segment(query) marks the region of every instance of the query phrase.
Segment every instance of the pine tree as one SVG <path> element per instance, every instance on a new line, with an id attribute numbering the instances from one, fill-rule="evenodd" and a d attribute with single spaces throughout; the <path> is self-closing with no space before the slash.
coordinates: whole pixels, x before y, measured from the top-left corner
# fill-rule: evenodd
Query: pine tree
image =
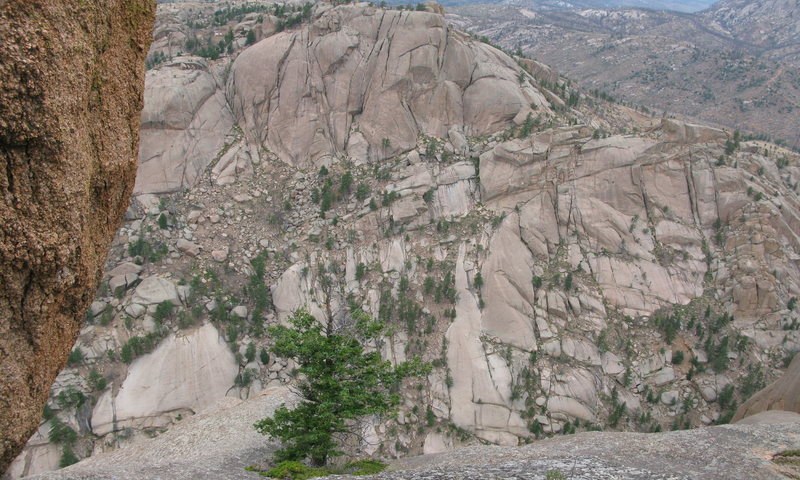
<path id="1" fill-rule="evenodd" d="M 378 342 L 385 330 L 385 325 L 358 311 L 353 314 L 353 326 L 335 333 L 332 319 L 324 326 L 305 310 L 299 310 L 289 320 L 290 326 L 274 326 L 268 331 L 275 340 L 272 352 L 279 356 L 293 359 L 299 364 L 297 388 L 302 401 L 291 410 L 284 405 L 277 409 L 273 417 L 260 420 L 254 426 L 260 433 L 282 441 L 284 446 L 275 453 L 275 462 L 309 460 L 316 466 L 323 466 L 330 457 L 339 455 L 337 438 L 351 434 L 348 421 L 366 415 L 386 413 L 400 404 L 399 386 L 404 378 L 425 373 L 430 368 L 416 359 L 393 366 L 388 361 L 384 361 L 377 350 L 365 351 L 363 343 Z"/>

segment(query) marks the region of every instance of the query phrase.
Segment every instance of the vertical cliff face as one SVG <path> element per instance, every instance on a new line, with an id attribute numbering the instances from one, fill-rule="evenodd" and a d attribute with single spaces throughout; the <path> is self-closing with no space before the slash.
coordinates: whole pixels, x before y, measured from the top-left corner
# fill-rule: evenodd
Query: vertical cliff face
<path id="1" fill-rule="evenodd" d="M 154 0 L 77 0 L 54 2 L 43 0 L 6 0 L 0 6 L 0 83 L 0 220 L 0 393 L 0 472 L 5 469 L 37 426 L 53 379 L 64 365 L 75 340 L 81 320 L 92 298 L 113 236 L 126 209 L 135 175 L 145 56 L 149 43 L 155 7 Z"/>

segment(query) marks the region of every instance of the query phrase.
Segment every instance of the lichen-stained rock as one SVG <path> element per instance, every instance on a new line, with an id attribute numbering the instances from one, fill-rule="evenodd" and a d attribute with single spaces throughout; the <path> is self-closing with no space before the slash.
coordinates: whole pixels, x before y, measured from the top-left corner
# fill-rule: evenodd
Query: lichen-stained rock
<path id="1" fill-rule="evenodd" d="M 52 381 L 63 366 L 77 336 L 79 325 L 92 299 L 113 236 L 127 207 L 135 173 L 140 111 L 142 106 L 144 59 L 150 40 L 155 4 L 152 0 L 27 1 L 9 0 L 0 4 L 0 84 L 0 194 L 0 351 L 0 472 L 5 469 L 37 426 Z"/>
<path id="2" fill-rule="evenodd" d="M 354 157 L 362 157 L 362 137 L 368 143 L 368 158 L 380 159 L 415 148 L 419 134 L 444 138 L 452 127 L 459 127 L 468 135 L 488 134 L 509 126 L 514 117 L 533 103 L 546 111 L 548 105 L 535 89 L 518 81 L 519 68 L 510 57 L 484 44 L 472 41 L 447 26 L 439 14 L 376 9 L 360 4 L 328 10 L 301 30 L 276 34 L 245 50 L 234 62 L 228 88 L 236 120 L 243 128 L 249 143 L 268 147 L 286 161 L 300 166 L 335 153 L 346 153 Z"/>

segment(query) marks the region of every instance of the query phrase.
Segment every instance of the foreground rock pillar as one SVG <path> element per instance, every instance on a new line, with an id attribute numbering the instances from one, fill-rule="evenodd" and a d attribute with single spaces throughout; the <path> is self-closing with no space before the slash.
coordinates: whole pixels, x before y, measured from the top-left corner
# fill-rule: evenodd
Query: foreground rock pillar
<path id="1" fill-rule="evenodd" d="M 144 59 L 149 46 L 156 0 L 5 0 L 0 3 L 0 170 L 0 472 L 4 471 L 37 427 L 53 380 L 64 366 L 94 293 L 114 234 L 127 207 L 135 176 L 139 121 L 143 93 Z"/>

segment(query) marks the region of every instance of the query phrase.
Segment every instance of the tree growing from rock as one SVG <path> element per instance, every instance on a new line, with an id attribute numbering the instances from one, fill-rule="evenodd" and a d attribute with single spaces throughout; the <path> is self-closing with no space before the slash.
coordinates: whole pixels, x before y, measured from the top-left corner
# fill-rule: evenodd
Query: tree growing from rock
<path id="1" fill-rule="evenodd" d="M 309 460 L 316 466 L 322 466 L 333 456 L 343 454 L 337 448 L 341 440 L 352 434 L 350 421 L 366 415 L 382 414 L 394 409 L 400 402 L 399 387 L 403 379 L 425 373 L 430 368 L 416 359 L 393 366 L 390 362 L 384 361 L 376 349 L 366 350 L 365 344 L 377 345 L 387 327 L 359 310 L 352 315 L 352 326 L 335 331 L 332 319 L 323 325 L 305 310 L 298 310 L 289 320 L 290 326 L 273 326 L 268 331 L 275 341 L 272 351 L 278 356 L 294 359 L 299 366 L 297 388 L 301 401 L 292 410 L 282 405 L 271 418 L 265 418 L 253 425 L 258 432 L 281 441 L 284 446 L 275 453 L 275 462 Z"/>

